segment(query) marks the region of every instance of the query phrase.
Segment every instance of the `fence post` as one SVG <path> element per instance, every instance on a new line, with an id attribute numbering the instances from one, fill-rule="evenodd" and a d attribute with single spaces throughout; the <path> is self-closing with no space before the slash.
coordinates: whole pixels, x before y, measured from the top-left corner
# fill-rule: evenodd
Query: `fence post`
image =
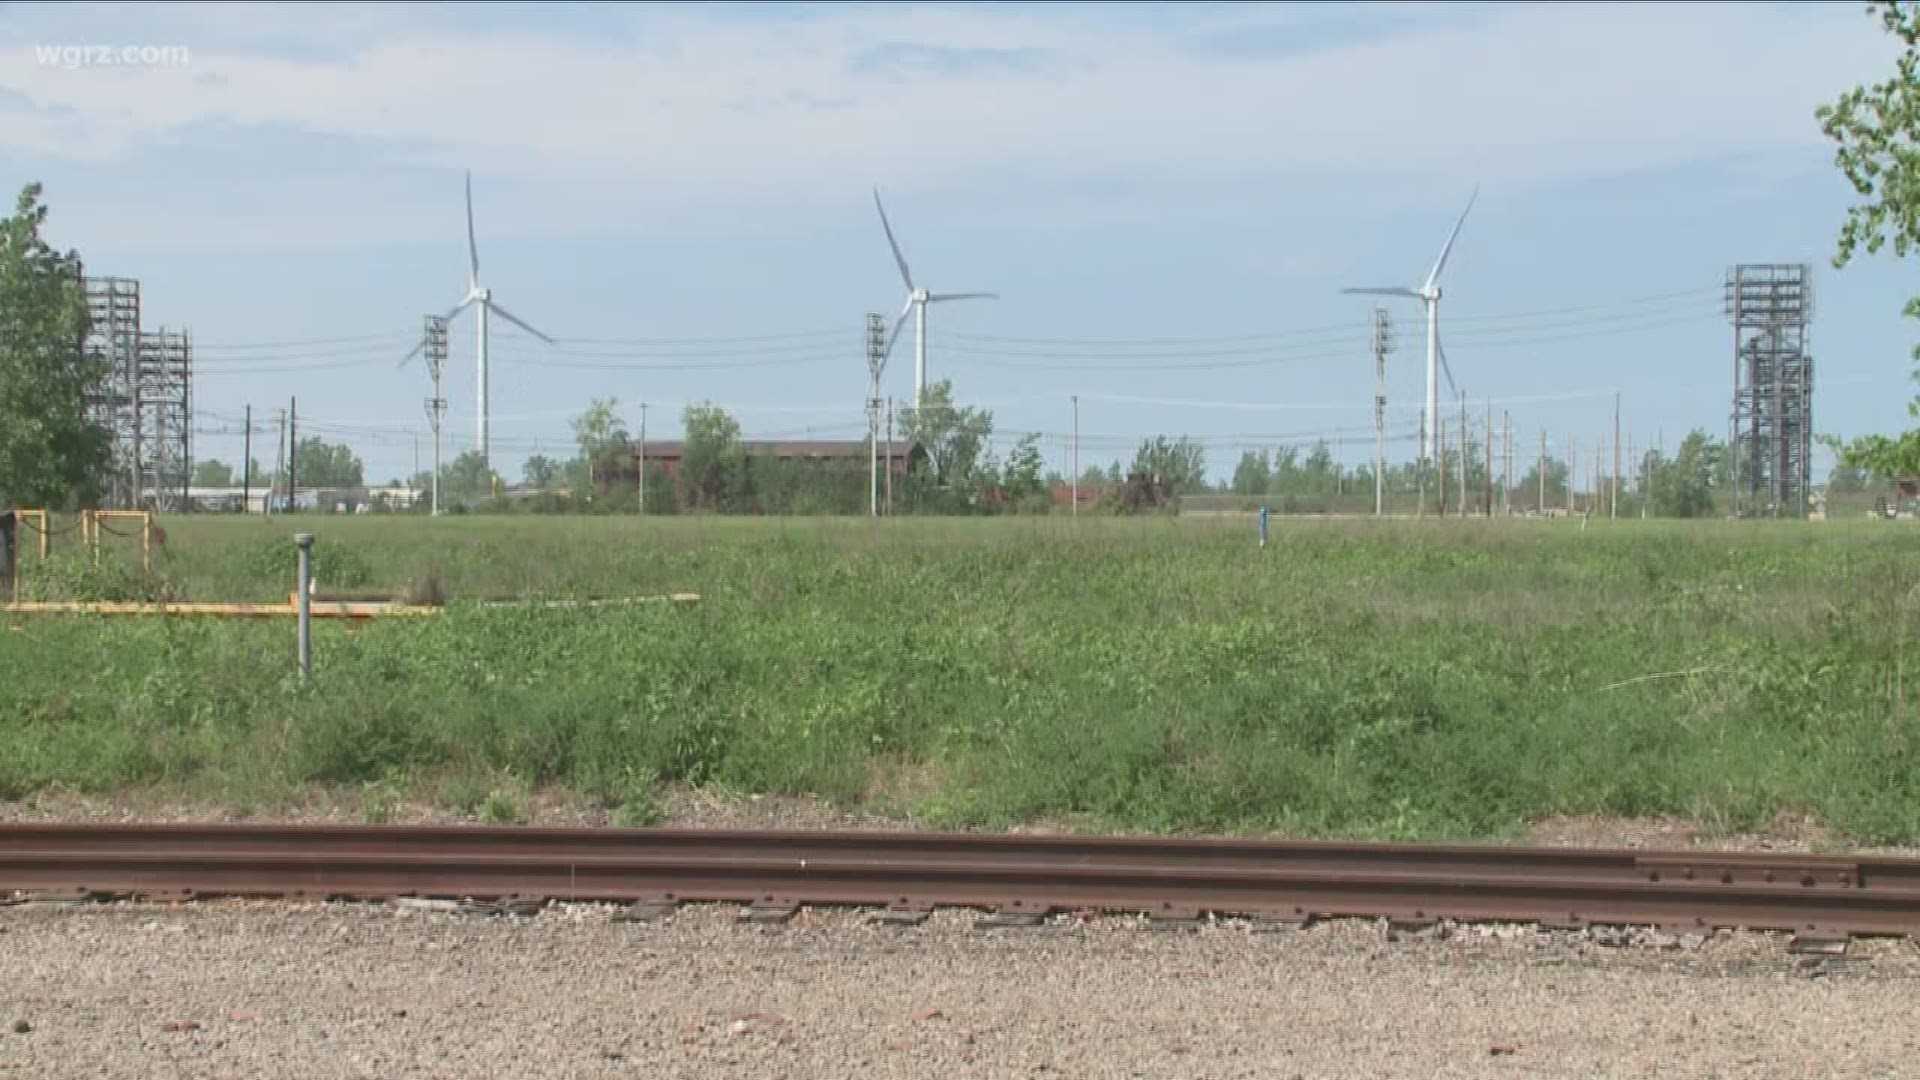
<path id="1" fill-rule="evenodd" d="M 312 664 L 310 618 L 311 614 L 312 546 L 315 536 L 310 533 L 298 533 L 293 537 L 298 550 L 297 573 L 297 621 L 298 661 L 303 680 L 310 680 Z"/>
<path id="2" fill-rule="evenodd" d="M 1269 517 L 1269 507 L 1263 504 L 1260 509 L 1259 518 L 1259 546 L 1263 548 L 1267 545 Z"/>
<path id="3" fill-rule="evenodd" d="M 19 526 L 21 522 L 18 511 L 10 507 L 0 511 L 0 567 L 5 568 L 0 574 L 5 580 L 5 595 L 8 600 L 14 599 L 17 592 Z"/>

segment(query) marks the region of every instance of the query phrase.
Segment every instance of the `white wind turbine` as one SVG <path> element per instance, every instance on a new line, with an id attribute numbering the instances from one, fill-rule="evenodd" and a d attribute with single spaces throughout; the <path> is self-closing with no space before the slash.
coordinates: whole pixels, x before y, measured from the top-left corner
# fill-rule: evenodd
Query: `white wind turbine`
<path id="1" fill-rule="evenodd" d="M 914 400 L 916 409 L 924 407 L 924 393 L 926 382 L 926 305 L 938 302 L 975 299 L 998 299 L 998 294 L 983 292 L 936 294 L 915 286 L 906 261 L 892 231 L 876 188 L 874 198 L 892 251 L 909 292 L 907 301 L 887 341 L 884 356 L 889 356 L 909 314 L 916 314 L 916 350 L 914 376 Z"/>
<path id="2" fill-rule="evenodd" d="M 1426 414 L 1423 437 L 1422 456 L 1432 459 L 1438 428 L 1438 375 L 1444 367 L 1450 389 L 1454 387 L 1454 380 L 1440 341 L 1438 315 L 1441 292 L 1438 286 L 1438 280 L 1461 228 L 1477 197 L 1477 184 L 1467 205 L 1454 226 L 1424 283 L 1416 288 L 1392 287 L 1343 289 L 1342 293 L 1410 297 L 1422 301 L 1427 323 Z"/>
<path id="3" fill-rule="evenodd" d="M 477 436 L 476 447 L 481 455 L 483 464 L 490 464 L 488 423 L 489 413 L 488 395 L 489 375 L 488 354 L 490 317 L 496 315 L 550 344 L 554 344 L 553 339 L 513 315 L 493 300 L 490 290 L 480 285 L 478 274 L 479 264 L 475 235 L 471 189 L 471 171 L 466 174 L 466 208 L 470 258 L 469 288 L 465 299 L 445 314 L 448 322 L 472 305 L 478 303 L 477 320 Z M 408 360 L 424 346 L 424 341 L 407 355 Z"/>

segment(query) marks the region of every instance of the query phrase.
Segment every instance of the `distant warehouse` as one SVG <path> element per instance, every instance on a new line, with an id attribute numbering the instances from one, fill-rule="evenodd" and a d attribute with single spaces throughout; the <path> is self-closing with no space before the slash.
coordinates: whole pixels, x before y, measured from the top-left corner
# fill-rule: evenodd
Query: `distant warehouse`
<path id="1" fill-rule="evenodd" d="M 756 462 L 775 461 L 797 463 L 856 465 L 864 473 L 870 465 L 869 444 L 864 440 L 802 440 L 798 441 L 746 441 L 741 444 L 749 472 Z M 650 468 L 656 466 L 668 477 L 678 477 L 683 459 L 685 443 L 678 441 L 650 441 L 644 445 L 644 460 Z M 883 440 L 879 448 L 880 467 L 902 477 L 911 470 L 913 462 L 924 455 L 918 446 L 896 441 L 891 448 Z M 628 461 L 622 475 L 631 482 L 633 465 L 642 457 L 641 443 L 629 443 Z"/>
<path id="2" fill-rule="evenodd" d="M 777 513 L 801 512 L 830 513 L 864 512 L 867 505 L 872 450 L 866 440 L 790 440 L 741 442 L 738 468 L 723 476 L 695 477 L 685 475 L 685 442 L 648 440 L 644 445 L 633 440 L 621 451 L 603 455 L 595 465 L 595 487 L 602 491 L 635 489 L 640 463 L 644 461 L 649 486 L 664 480 L 677 507 L 687 509 L 724 508 L 737 511 Z M 877 454 L 882 474 L 897 479 L 909 475 L 927 455 L 919 445 L 901 441 L 889 445 L 883 441 Z M 665 495 L 649 491 L 649 503 Z"/>

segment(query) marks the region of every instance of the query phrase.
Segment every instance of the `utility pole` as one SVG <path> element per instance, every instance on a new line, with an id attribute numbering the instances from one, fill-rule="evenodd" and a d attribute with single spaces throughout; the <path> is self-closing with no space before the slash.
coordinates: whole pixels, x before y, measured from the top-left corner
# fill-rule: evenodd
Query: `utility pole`
<path id="1" fill-rule="evenodd" d="M 1384 425 L 1386 401 L 1386 386 L 1385 375 L 1386 357 L 1393 345 L 1390 319 L 1386 308 L 1375 308 L 1373 346 L 1376 372 L 1375 415 L 1376 439 L 1376 451 L 1374 463 L 1375 497 L 1375 515 L 1380 518 L 1384 513 Z"/>
<path id="2" fill-rule="evenodd" d="M 1437 459 L 1437 516 L 1444 518 L 1447 508 L 1446 440 L 1444 419 L 1439 417 L 1436 421 L 1435 448 Z"/>
<path id="3" fill-rule="evenodd" d="M 1538 495 L 1537 500 L 1537 510 L 1540 516 L 1544 517 L 1547 508 L 1546 503 L 1547 435 L 1543 427 L 1540 433 L 1540 450 L 1537 474 Z"/>
<path id="4" fill-rule="evenodd" d="M 290 398 L 287 471 L 288 479 L 288 509 L 290 513 L 294 511 L 297 479 L 297 399 Z"/>
<path id="5" fill-rule="evenodd" d="M 893 462 L 894 458 L 893 439 L 894 428 L 893 411 L 893 402 L 890 395 L 887 399 L 886 411 L 888 467 L 885 478 L 885 514 L 891 517 L 893 479 Z"/>
<path id="6" fill-rule="evenodd" d="M 878 313 L 867 313 L 867 361 L 870 377 L 870 390 L 867 403 L 870 449 L 870 516 L 879 517 L 880 511 L 879 449 L 881 409 L 880 390 L 881 378 L 885 360 L 885 345 L 884 316 Z"/>
<path id="7" fill-rule="evenodd" d="M 1650 517 L 1651 490 L 1650 481 L 1653 455 L 1642 452 L 1641 517 L 1643 521 Z"/>
<path id="8" fill-rule="evenodd" d="M 285 466 L 285 454 L 287 427 L 287 414 L 285 409 L 280 410 L 278 429 L 276 434 L 275 471 L 279 471 Z M 267 486 L 268 490 L 263 500 L 264 512 L 270 514 L 271 498 L 274 484 L 270 473 Z"/>
<path id="9" fill-rule="evenodd" d="M 1466 404 L 1466 394 L 1461 390 L 1459 400 L 1459 425 L 1461 462 L 1459 472 L 1459 511 L 1462 517 L 1467 514 L 1468 501 L 1467 474 L 1471 439 Z"/>
<path id="10" fill-rule="evenodd" d="M 1513 457 L 1511 411 L 1503 410 L 1503 476 L 1501 504 L 1503 516 L 1512 517 Z"/>
<path id="11" fill-rule="evenodd" d="M 448 356 L 447 320 L 443 317 L 428 314 L 425 318 L 424 330 L 425 340 L 423 351 L 433 384 L 433 395 L 425 402 L 428 419 L 433 436 L 433 468 L 430 480 L 430 514 L 437 517 L 440 513 L 441 440 L 442 418 L 448 404 L 441 394 L 442 371 Z"/>
<path id="12" fill-rule="evenodd" d="M 1567 512 L 1570 517 L 1574 514 L 1574 505 L 1576 480 L 1579 460 L 1577 446 L 1577 438 L 1570 435 L 1567 458 L 1568 474 L 1566 482 L 1566 504 Z"/>
<path id="13" fill-rule="evenodd" d="M 246 406 L 243 459 L 243 498 L 241 512 L 243 516 L 250 512 L 251 450 L 251 403 Z"/>
<path id="14" fill-rule="evenodd" d="M 1485 516 L 1490 519 L 1493 517 L 1493 484 L 1494 480 L 1493 459 L 1493 431 L 1491 423 L 1491 402 L 1489 398 L 1486 403 L 1484 433 L 1485 431 L 1484 454 L 1485 470 L 1484 474 L 1485 504 Z"/>
<path id="15" fill-rule="evenodd" d="M 1073 436 L 1071 462 L 1071 517 L 1077 521 L 1079 481 L 1080 477 L 1079 450 L 1078 394 L 1072 396 L 1072 426 Z"/>
<path id="16" fill-rule="evenodd" d="M 1416 468 L 1418 491 L 1417 516 L 1424 517 L 1428 463 L 1425 456 L 1428 445 L 1428 439 L 1426 411 L 1422 408 L 1418 423 L 1420 440 L 1419 444 L 1421 457 L 1417 458 L 1418 463 Z"/>
<path id="17" fill-rule="evenodd" d="M 646 513 L 645 503 L 646 493 L 645 481 L 647 438 L 647 405 L 643 400 L 640 404 L 640 422 L 639 453 L 637 465 L 637 475 L 638 513 L 642 515 Z"/>
<path id="18" fill-rule="evenodd" d="M 1620 407 L 1621 395 L 1617 390 L 1616 395 L 1614 415 L 1614 465 L 1612 483 L 1612 495 L 1610 511 L 1610 519 L 1617 518 L 1620 488 L 1621 460 L 1621 436 Z"/>

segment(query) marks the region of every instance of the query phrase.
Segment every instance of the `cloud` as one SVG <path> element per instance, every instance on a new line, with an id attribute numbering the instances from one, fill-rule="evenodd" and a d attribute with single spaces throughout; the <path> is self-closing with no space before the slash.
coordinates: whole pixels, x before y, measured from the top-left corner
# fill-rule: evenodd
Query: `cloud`
<path id="1" fill-rule="evenodd" d="M 130 161 L 160 146 L 185 145 L 211 125 L 260 125 L 411 149 L 403 160 L 414 168 L 470 166 L 510 178 L 596 178 L 664 196 L 726 198 L 773 183 L 792 195 L 846 192 L 880 179 L 897 186 L 983 178 L 1014 185 L 1024 176 L 1166 178 L 1364 174 L 1399 177 L 1410 185 L 1539 184 L 1609 172 L 1670 168 L 1718 156 L 1816 147 L 1812 106 L 1885 67 L 1886 37 L 1851 9 L 1745 8 L 1735 21 L 1714 5 L 1496 5 L 1433 16 L 1422 6 L 1375 6 L 1338 18 L 1309 9 L 1207 8 L 1191 18 L 1165 8 L 1108 20 L 1079 8 L 858 7 L 708 17 L 704 8 L 589 9 L 580 25 L 551 21 L 509 30 L 501 13 L 470 27 L 442 10 L 351 6 L 330 20 L 325 7 L 190 7 L 174 24 L 209 36 L 186 69 L 58 70 L 6 55 L 0 80 L 42 104 L 72 110 L 60 123 L 0 113 L 0 134 L 18 153 L 91 162 Z M 171 41 L 156 12 L 140 7 L 141 31 Z M 310 47 L 289 51 L 280 42 L 312 30 Z"/>
<path id="2" fill-rule="evenodd" d="M 849 58 L 848 67 L 854 74 L 880 77 L 898 81 L 921 73 L 960 78 L 994 74 L 1028 75 L 1043 72 L 1059 61 L 1053 54 L 1037 48 L 956 48 L 929 44 L 894 42 L 862 50 Z"/>

